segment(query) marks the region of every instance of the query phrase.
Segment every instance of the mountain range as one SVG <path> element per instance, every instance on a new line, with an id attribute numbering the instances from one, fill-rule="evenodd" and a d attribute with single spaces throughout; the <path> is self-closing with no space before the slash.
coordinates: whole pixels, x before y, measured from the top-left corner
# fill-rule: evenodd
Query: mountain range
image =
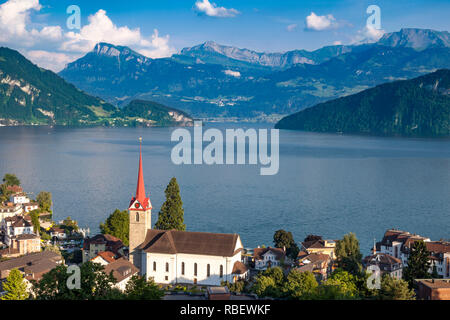
<path id="1" fill-rule="evenodd" d="M 39 124 L 83 126 L 88 125 L 114 125 L 131 126 L 142 125 L 146 126 L 185 125 L 192 125 L 192 119 L 184 112 L 153 102 L 136 100 L 132 101 L 125 107 L 121 109 L 97 97 L 86 94 L 51 71 L 40 68 L 32 63 L 18 52 L 8 48 L 0 47 L 0 125 Z"/>
<path id="2" fill-rule="evenodd" d="M 448 32 L 423 29 L 402 29 L 397 32 L 386 34 L 376 43 L 368 44 L 328 46 L 314 51 L 296 50 L 283 53 L 266 53 L 220 45 L 210 41 L 200 45 L 184 49 L 172 57 L 159 59 L 150 59 L 126 47 L 103 43 L 97 44 L 93 50 L 81 58 L 68 65 L 58 74 L 79 88 L 120 107 L 135 99 L 152 100 L 188 112 L 196 117 L 221 118 L 233 117 L 272 120 L 324 101 L 356 93 L 385 82 L 413 78 L 443 68 L 450 68 L 450 44 Z"/>
<path id="3" fill-rule="evenodd" d="M 444 69 L 420 77 L 409 80 L 396 81 L 380 85 L 355 94 L 322 103 L 281 119 L 277 124 L 275 128 L 322 132 L 335 132 L 380 135 L 386 135 L 446 137 L 450 136 L 450 70 Z"/>

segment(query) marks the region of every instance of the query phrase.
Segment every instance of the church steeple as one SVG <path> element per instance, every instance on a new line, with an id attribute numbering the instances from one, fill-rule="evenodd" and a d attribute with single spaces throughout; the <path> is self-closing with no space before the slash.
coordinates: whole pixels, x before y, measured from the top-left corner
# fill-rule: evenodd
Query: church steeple
<path id="1" fill-rule="evenodd" d="M 139 148 L 139 161 L 138 178 L 135 196 L 132 198 L 128 208 L 129 214 L 129 259 L 134 265 L 140 269 L 142 264 L 142 256 L 139 247 L 144 241 L 148 230 L 151 229 L 151 212 L 152 206 L 150 200 L 146 195 L 144 181 L 143 172 L 142 149 L 142 138 L 139 138 L 140 145 Z"/>
<path id="2" fill-rule="evenodd" d="M 139 140 L 140 145 L 139 148 L 139 161 L 138 178 L 135 197 L 131 198 L 130 209 L 133 207 L 133 209 L 139 209 L 144 210 L 151 209 L 151 204 L 150 199 L 146 197 L 145 187 L 143 174 L 142 153 L 142 137 L 140 137 Z M 138 204 L 136 202 L 137 200 Z"/>

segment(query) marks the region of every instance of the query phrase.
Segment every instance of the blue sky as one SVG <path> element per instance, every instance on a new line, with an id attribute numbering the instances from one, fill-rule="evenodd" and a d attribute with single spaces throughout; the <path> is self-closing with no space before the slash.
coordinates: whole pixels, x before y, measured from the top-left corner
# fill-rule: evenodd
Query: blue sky
<path id="1" fill-rule="evenodd" d="M 368 15 L 365 9 L 370 5 L 378 5 L 381 10 L 381 32 L 393 32 L 405 27 L 428 28 L 438 30 L 449 30 L 450 1 L 432 0 L 407 1 L 403 0 L 391 1 L 353 1 L 263 0 L 130 0 L 126 1 L 104 0 L 0 0 L 0 45 L 5 45 L 19 50 L 32 60 L 45 67 L 56 70 L 72 59 L 82 55 L 98 40 L 128 45 L 140 52 L 153 57 L 167 56 L 187 46 L 191 46 L 210 40 L 223 44 L 263 51 L 283 51 L 295 49 L 306 49 L 311 50 L 336 43 L 347 44 L 362 40 L 367 34 L 364 29 Z M 68 30 L 66 26 L 67 15 L 66 8 L 74 4 L 81 8 L 81 26 L 84 30 Z M 312 22 L 307 29 L 306 19 L 314 13 L 313 20 L 319 24 L 317 29 Z M 11 13 L 18 15 L 17 19 L 2 19 L 7 13 L 9 17 Z M 320 22 L 332 22 L 328 27 L 320 26 Z M 96 30 L 110 24 L 112 29 Z M 15 23 L 19 24 L 15 30 L 9 25 Z M 24 8 L 22 3 L 27 3 L 28 7 Z M 131 40 L 126 40 L 128 34 Z"/>

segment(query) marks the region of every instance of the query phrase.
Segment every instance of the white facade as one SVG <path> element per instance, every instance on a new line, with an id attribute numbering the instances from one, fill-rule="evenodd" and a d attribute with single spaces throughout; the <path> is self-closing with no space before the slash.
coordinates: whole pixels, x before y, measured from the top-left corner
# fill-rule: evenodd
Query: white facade
<path id="1" fill-rule="evenodd" d="M 219 286 L 222 281 L 228 281 L 231 283 L 247 275 L 240 275 L 232 274 L 233 269 L 235 262 L 241 262 L 241 251 L 242 245 L 240 239 L 236 243 L 236 254 L 230 257 L 203 255 L 196 255 L 179 253 L 175 254 L 151 253 L 142 252 L 142 264 L 141 275 L 146 274 L 147 279 L 153 278 L 156 283 L 167 284 L 194 284 L 212 286 Z"/>
<path id="2" fill-rule="evenodd" d="M 269 266 L 272 267 L 276 267 L 281 265 L 280 261 L 277 257 L 277 256 L 273 251 L 269 250 L 267 252 L 261 255 L 262 259 L 256 259 L 255 262 L 255 269 L 260 270 L 264 270 L 268 268 Z"/>
<path id="3" fill-rule="evenodd" d="M 16 205 L 10 206 L 0 205 L 0 223 L 2 223 L 5 218 L 10 217 L 21 214 L 23 211 L 23 209 L 21 205 Z"/>
<path id="4" fill-rule="evenodd" d="M 30 201 L 30 199 L 25 195 L 27 194 L 19 193 L 21 194 L 16 194 L 12 195 L 10 200 L 15 204 L 22 204 L 29 203 Z"/>

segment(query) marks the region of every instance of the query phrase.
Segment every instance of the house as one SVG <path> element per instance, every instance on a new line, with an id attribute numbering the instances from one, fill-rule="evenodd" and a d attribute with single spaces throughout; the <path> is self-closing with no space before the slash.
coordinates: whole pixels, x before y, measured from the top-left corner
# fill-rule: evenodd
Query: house
<path id="1" fill-rule="evenodd" d="M 378 266 L 380 270 L 381 275 L 387 274 L 393 278 L 398 279 L 402 279 L 402 275 L 403 265 L 401 259 L 392 256 L 388 254 L 379 252 L 375 252 L 375 254 L 368 256 L 363 259 L 363 265 L 366 269 L 372 266 Z"/>
<path id="2" fill-rule="evenodd" d="M 427 242 L 431 239 L 407 232 L 395 229 L 390 229 L 385 232 L 382 240 L 376 244 L 377 251 L 390 255 L 396 258 L 399 258 L 402 262 L 403 266 L 407 266 L 407 262 L 409 255 L 409 250 L 411 246 L 415 241 L 420 240 Z"/>
<path id="3" fill-rule="evenodd" d="M 48 272 L 57 266 L 63 263 L 63 259 L 61 255 L 51 251 L 43 251 L 43 252 L 28 254 L 17 258 L 13 258 L 2 262 L 0 262 L 0 281 L 4 281 L 8 276 L 12 269 L 17 269 L 22 272 L 27 280 L 40 280 L 44 274 Z"/>
<path id="4" fill-rule="evenodd" d="M 5 204 L 0 203 L 0 224 L 2 223 L 5 218 L 11 217 L 22 214 L 23 213 L 23 209 L 21 205 L 18 204 L 16 205 L 11 202 L 9 202 Z"/>
<path id="5" fill-rule="evenodd" d="M 18 204 L 22 205 L 30 202 L 30 200 L 26 194 L 27 193 L 20 192 L 22 193 L 17 193 L 13 194 L 10 198 L 10 201 L 14 203 L 14 204 Z"/>
<path id="6" fill-rule="evenodd" d="M 23 204 L 23 210 L 27 213 L 28 213 L 32 211 L 40 209 L 39 208 L 39 203 L 31 201 L 31 202 Z"/>
<path id="7" fill-rule="evenodd" d="M 126 285 L 132 276 L 139 273 L 139 269 L 135 267 L 132 263 L 124 258 L 122 257 L 109 263 L 104 267 L 104 272 L 108 274 L 112 273 L 116 281 L 115 287 L 122 291 L 126 290 Z"/>
<path id="8" fill-rule="evenodd" d="M 376 244 L 377 250 L 383 253 L 386 253 L 400 259 L 404 267 L 407 266 L 409 256 L 412 247 L 415 241 L 424 241 L 428 251 L 430 251 L 430 260 L 431 266 L 429 272 L 432 273 L 434 268 L 435 268 L 439 276 L 446 278 L 450 278 L 450 243 L 445 241 L 431 241 L 429 238 L 403 231 L 395 229 L 388 229 L 386 232 L 382 240 Z"/>
<path id="9" fill-rule="evenodd" d="M 155 282 L 166 284 L 195 284 L 211 286 L 219 286 L 222 281 L 234 282 L 248 276 L 248 269 L 241 261 L 241 252 L 243 248 L 240 238 L 237 234 L 224 234 L 200 232 L 192 232 L 172 230 L 159 230 L 149 229 L 143 243 L 137 248 L 141 253 L 141 275 L 146 274 L 148 278 L 153 278 Z"/>
<path id="10" fill-rule="evenodd" d="M 266 247 L 268 248 L 255 248 L 253 251 L 253 257 L 254 261 L 255 269 L 260 270 L 266 270 L 267 268 L 279 266 L 283 263 L 281 262 L 286 259 L 286 253 L 284 249 L 280 248 Z"/>
<path id="11" fill-rule="evenodd" d="M 319 253 L 313 253 L 309 254 L 305 251 L 301 251 L 298 255 L 297 260 L 298 267 L 296 269 L 301 272 L 309 271 L 313 273 L 320 282 L 326 280 L 332 271 L 332 260 L 329 254 Z"/>
<path id="12" fill-rule="evenodd" d="M 415 282 L 418 288 L 417 293 L 417 298 L 423 300 L 450 300 L 450 279 L 416 279 Z"/>
<path id="13" fill-rule="evenodd" d="M 150 199 L 146 195 L 143 175 L 142 154 L 140 149 L 139 159 L 138 178 L 135 196 L 132 197 L 128 207 L 130 232 L 129 241 L 129 259 L 140 271 L 141 275 L 146 275 L 147 278 L 153 278 L 156 283 L 169 284 L 181 283 L 186 284 L 196 284 L 208 286 L 219 286 L 222 281 L 228 281 L 232 283 L 238 279 L 247 277 L 248 271 L 241 263 L 243 246 L 238 234 L 225 234 L 201 232 L 193 232 L 173 230 L 157 230 L 151 229 L 151 215 L 152 205 Z"/>
<path id="14" fill-rule="evenodd" d="M 115 253 L 108 251 L 102 251 L 98 253 L 97 256 L 90 260 L 90 261 L 94 263 L 98 263 L 104 266 L 109 264 L 117 260 L 117 256 Z"/>
<path id="15" fill-rule="evenodd" d="M 324 240 L 320 237 L 318 237 L 318 238 L 307 241 L 302 242 L 302 251 L 304 251 L 310 254 L 314 253 L 325 254 L 329 255 L 332 260 L 336 258 L 335 254 L 336 242 L 333 240 Z"/>
<path id="16" fill-rule="evenodd" d="M 67 235 L 64 229 L 56 227 L 51 227 L 49 231 L 52 238 L 52 239 L 55 238 L 59 240 L 66 239 L 67 237 Z"/>
<path id="17" fill-rule="evenodd" d="M 2 222 L 1 227 L 4 237 L 4 243 L 9 246 L 11 246 L 11 241 L 18 236 L 24 234 L 34 234 L 33 227 L 31 221 L 31 217 L 19 215 L 14 216 L 5 218 Z"/>
<path id="18" fill-rule="evenodd" d="M 101 252 L 105 251 L 109 251 L 119 256 L 125 256 L 124 246 L 123 242 L 119 239 L 111 235 L 105 234 L 100 234 L 90 238 L 85 239 L 83 245 L 83 263 L 90 260 L 94 258 Z"/>

